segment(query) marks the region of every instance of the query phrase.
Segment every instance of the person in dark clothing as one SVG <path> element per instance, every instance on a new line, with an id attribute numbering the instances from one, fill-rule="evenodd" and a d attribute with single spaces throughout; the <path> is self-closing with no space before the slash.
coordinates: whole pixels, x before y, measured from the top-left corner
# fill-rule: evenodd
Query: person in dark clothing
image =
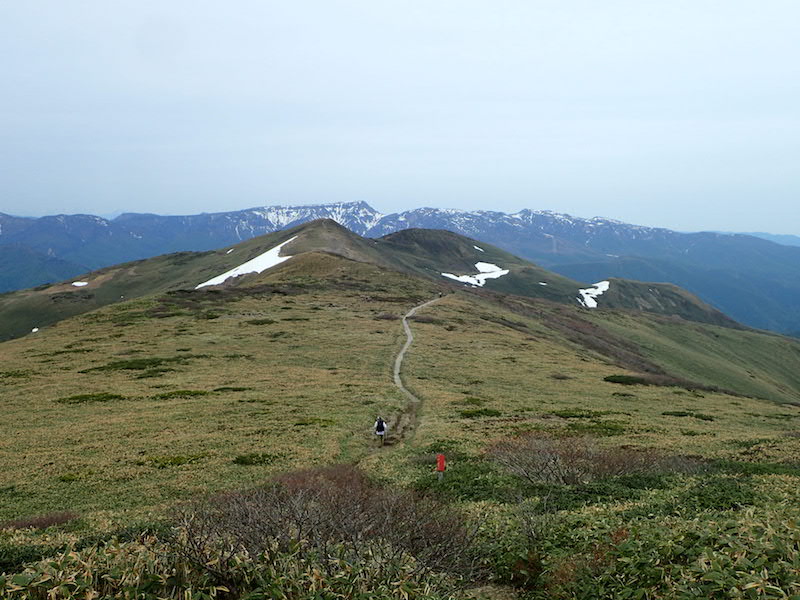
<path id="1" fill-rule="evenodd" d="M 375 433 L 379 437 L 381 445 L 384 445 L 388 428 L 386 422 L 379 415 L 374 425 L 374 429 Z"/>

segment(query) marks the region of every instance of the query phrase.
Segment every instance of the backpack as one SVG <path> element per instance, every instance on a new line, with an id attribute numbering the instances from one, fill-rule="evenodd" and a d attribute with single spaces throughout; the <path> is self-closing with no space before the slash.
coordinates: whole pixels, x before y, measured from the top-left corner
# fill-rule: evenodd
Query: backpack
<path id="1" fill-rule="evenodd" d="M 384 432 L 385 430 L 385 425 L 384 421 L 380 418 L 379 418 L 376 423 L 376 432 Z"/>

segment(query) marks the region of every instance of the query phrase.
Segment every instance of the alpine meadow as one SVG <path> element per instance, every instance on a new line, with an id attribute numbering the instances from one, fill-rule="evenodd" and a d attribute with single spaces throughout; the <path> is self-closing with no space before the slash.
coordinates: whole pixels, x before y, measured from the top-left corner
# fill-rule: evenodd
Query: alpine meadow
<path id="1" fill-rule="evenodd" d="M 204 252 L 180 252 L 109 266 L 67 280 L 0 294 L 0 598 L 261 599 L 567 599 L 800 598 L 800 340 L 741 324 L 674 284 L 645 283 L 621 278 L 579 283 L 483 241 L 440 229 L 403 229 L 378 238 L 364 238 L 327 218 Z M 379 442 L 372 425 L 380 415 L 388 425 L 385 444 Z"/>

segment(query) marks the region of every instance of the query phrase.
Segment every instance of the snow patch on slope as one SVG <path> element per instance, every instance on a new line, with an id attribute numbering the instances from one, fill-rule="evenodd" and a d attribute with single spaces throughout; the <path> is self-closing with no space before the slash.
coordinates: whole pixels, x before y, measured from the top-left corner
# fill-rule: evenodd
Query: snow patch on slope
<path id="1" fill-rule="evenodd" d="M 71 285 L 75 287 L 83 287 L 88 285 L 88 282 L 82 281 L 76 281 L 71 283 Z"/>
<path id="2" fill-rule="evenodd" d="M 268 251 L 224 273 L 196 286 L 195 290 L 202 287 L 221 284 L 229 278 L 251 273 L 260 273 L 291 258 L 291 256 L 280 256 L 279 254 L 282 247 L 297 238 L 297 235 L 282 243 Z"/>
<path id="3" fill-rule="evenodd" d="M 482 287 L 485 283 L 487 279 L 491 279 L 498 278 L 509 273 L 508 269 L 502 269 L 498 266 L 490 263 L 479 262 L 474 265 L 479 272 L 475 275 L 456 275 L 449 273 L 441 273 L 442 276 L 464 283 L 478 287 Z"/>
<path id="4" fill-rule="evenodd" d="M 592 287 L 578 290 L 580 296 L 578 300 L 581 305 L 587 308 L 597 308 L 597 303 L 596 298 L 598 297 L 608 290 L 610 285 L 609 281 L 602 281 L 594 284 Z"/>

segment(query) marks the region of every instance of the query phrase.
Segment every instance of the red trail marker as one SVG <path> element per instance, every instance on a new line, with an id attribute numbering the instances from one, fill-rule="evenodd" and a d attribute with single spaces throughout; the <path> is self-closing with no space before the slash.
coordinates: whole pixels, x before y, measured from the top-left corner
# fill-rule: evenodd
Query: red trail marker
<path id="1" fill-rule="evenodd" d="M 444 472 L 446 468 L 446 460 L 444 454 L 437 454 L 436 458 L 437 460 L 436 470 L 438 474 L 438 478 L 441 480 L 443 477 Z"/>

